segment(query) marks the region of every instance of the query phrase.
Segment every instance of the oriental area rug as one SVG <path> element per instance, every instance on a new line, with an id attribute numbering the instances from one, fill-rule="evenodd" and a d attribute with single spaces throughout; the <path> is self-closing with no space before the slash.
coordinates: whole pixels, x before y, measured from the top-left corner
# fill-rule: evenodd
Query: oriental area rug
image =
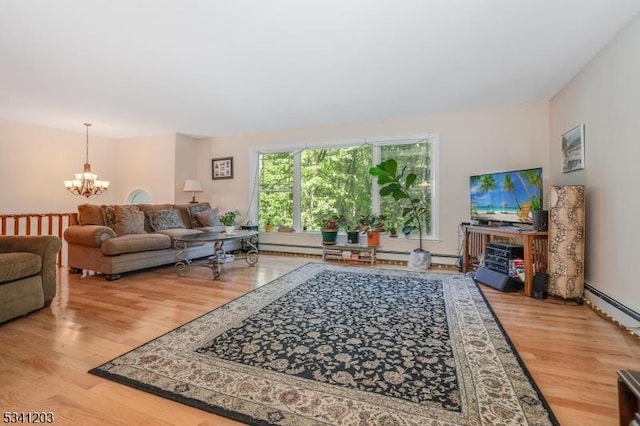
<path id="1" fill-rule="evenodd" d="M 443 274 L 315 263 L 308 263 L 257 289 L 95 369 L 91 373 L 154 394 L 252 425 L 552 425 L 557 421 L 511 345 L 483 296 L 471 278 L 460 274 Z"/>

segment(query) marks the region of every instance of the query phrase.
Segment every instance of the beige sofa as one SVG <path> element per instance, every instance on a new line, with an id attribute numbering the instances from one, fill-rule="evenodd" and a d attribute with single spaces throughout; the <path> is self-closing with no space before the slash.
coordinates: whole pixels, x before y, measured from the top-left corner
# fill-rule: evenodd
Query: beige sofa
<path id="1" fill-rule="evenodd" d="M 105 275 L 107 280 L 115 280 L 121 278 L 121 273 L 175 263 L 177 251 L 173 238 L 190 233 L 214 230 L 220 231 L 225 230 L 218 218 L 218 212 L 207 203 L 196 203 L 183 205 L 165 204 L 114 205 L 85 204 L 78 206 L 78 225 L 68 227 L 64 233 L 64 238 L 68 245 L 68 265 L 71 272 L 94 271 Z M 199 245 L 190 245 L 183 256 L 190 259 L 207 257 L 213 255 L 213 243 L 207 243 Z"/>
<path id="2" fill-rule="evenodd" d="M 50 305 L 56 294 L 57 261 L 57 255 L 61 248 L 61 240 L 54 236 L 0 236 L 0 323 L 4 322 Z"/>

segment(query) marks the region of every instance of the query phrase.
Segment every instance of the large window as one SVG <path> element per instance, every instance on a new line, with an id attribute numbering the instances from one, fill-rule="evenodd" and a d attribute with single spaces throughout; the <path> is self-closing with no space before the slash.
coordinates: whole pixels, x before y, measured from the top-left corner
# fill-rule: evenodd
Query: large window
<path id="1" fill-rule="evenodd" d="M 423 198 L 431 208 L 431 213 L 435 213 L 435 189 L 437 141 L 434 136 L 420 139 L 414 138 L 399 141 L 335 146 L 292 148 L 285 151 L 262 151 L 258 153 L 257 218 L 259 224 L 264 225 L 269 222 L 275 225 L 293 226 L 296 231 L 318 231 L 323 225 L 323 220 L 333 215 L 345 218 L 346 223 L 355 225 L 361 217 L 372 213 L 385 215 L 387 225 L 394 225 L 402 231 L 402 205 L 387 197 L 379 198 L 377 186 L 369 173 L 369 168 L 383 160 L 394 158 L 399 164 L 418 176 L 418 184 L 414 196 Z M 427 235 L 434 236 L 436 216 L 431 214 L 426 224 Z"/>
<path id="2" fill-rule="evenodd" d="M 413 197 L 422 199 L 430 210 L 423 228 L 425 235 L 433 235 L 433 222 L 431 211 L 433 211 L 432 204 L 432 151 L 428 142 L 422 141 L 417 141 L 413 143 L 386 145 L 381 146 L 381 159 L 386 160 L 392 158 L 398 162 L 399 167 L 407 167 L 406 173 L 414 173 L 417 177 L 415 189 L 411 195 Z M 404 222 L 402 214 L 405 204 L 399 203 L 390 197 L 384 197 L 380 199 L 380 212 L 387 217 L 386 223 L 395 227 L 402 233 Z"/>
<path id="3" fill-rule="evenodd" d="M 370 167 L 372 163 L 372 149 L 368 146 L 354 147 L 322 148 L 304 150 L 301 154 L 301 221 L 303 230 L 318 230 L 324 226 L 323 220 L 334 215 L 344 218 L 346 222 L 355 226 L 361 216 L 370 214 L 372 207 Z"/>
<path id="4" fill-rule="evenodd" d="M 258 215 L 261 225 L 268 223 L 289 226 L 293 226 L 293 154 L 289 152 L 282 153 L 260 154 L 259 192 Z"/>

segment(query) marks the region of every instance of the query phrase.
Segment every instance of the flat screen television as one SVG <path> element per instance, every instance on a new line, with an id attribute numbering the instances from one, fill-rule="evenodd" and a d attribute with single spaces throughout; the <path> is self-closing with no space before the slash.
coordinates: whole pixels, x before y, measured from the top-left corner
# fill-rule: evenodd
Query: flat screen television
<path id="1" fill-rule="evenodd" d="M 491 173 L 470 176 L 470 206 L 471 220 L 476 220 L 481 223 L 495 222 L 509 224 L 533 224 L 531 209 L 540 208 L 542 200 L 542 167 L 528 169 Z"/>

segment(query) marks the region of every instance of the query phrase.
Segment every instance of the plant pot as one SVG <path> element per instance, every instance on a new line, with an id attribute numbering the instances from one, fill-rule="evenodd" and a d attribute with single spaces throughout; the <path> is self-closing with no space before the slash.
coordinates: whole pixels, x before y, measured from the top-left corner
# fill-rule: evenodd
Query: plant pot
<path id="1" fill-rule="evenodd" d="M 410 254 L 408 263 L 408 267 L 412 269 L 428 269 L 430 265 L 431 261 L 431 253 L 425 250 L 415 249 Z"/>
<path id="2" fill-rule="evenodd" d="M 272 232 L 274 227 L 274 225 L 272 224 L 266 224 L 265 227 L 265 232 Z"/>
<path id="3" fill-rule="evenodd" d="M 537 231 L 543 231 L 547 230 L 548 222 L 548 210 L 532 210 L 532 215 L 533 229 Z"/>
<path id="4" fill-rule="evenodd" d="M 380 236 L 381 232 L 377 230 L 372 230 L 374 231 L 368 231 L 367 234 L 367 245 L 370 247 L 376 247 L 380 245 Z"/>
<path id="5" fill-rule="evenodd" d="M 235 229 L 235 226 L 225 226 L 225 231 L 227 234 L 231 234 L 234 233 Z"/>
<path id="6" fill-rule="evenodd" d="M 338 229 L 324 228 L 322 230 L 321 228 L 322 238 L 322 243 L 325 245 L 331 245 L 336 244 Z"/>
<path id="7" fill-rule="evenodd" d="M 357 231 L 350 231 L 348 232 L 347 233 L 347 243 L 352 244 L 359 244 L 359 232 Z"/>

